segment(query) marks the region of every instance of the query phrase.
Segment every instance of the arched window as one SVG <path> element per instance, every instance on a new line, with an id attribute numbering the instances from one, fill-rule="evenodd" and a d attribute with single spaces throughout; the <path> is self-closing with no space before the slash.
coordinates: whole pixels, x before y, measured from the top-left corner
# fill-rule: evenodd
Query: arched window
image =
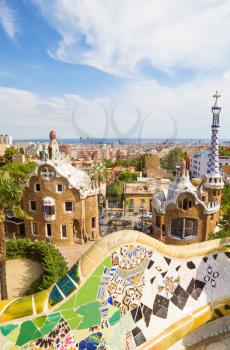
<path id="1" fill-rule="evenodd" d="M 178 208 L 181 209 L 182 209 L 182 201 L 179 201 L 178 204 Z"/>

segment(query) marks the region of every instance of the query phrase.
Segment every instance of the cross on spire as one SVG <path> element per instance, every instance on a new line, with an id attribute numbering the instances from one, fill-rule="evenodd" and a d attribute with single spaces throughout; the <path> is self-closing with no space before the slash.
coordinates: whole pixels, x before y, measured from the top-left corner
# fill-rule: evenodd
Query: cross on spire
<path id="1" fill-rule="evenodd" d="M 216 92 L 213 96 L 214 99 L 215 97 L 215 102 L 214 106 L 217 106 L 218 97 L 219 99 L 221 97 L 220 93 L 219 95 L 217 90 Z"/>

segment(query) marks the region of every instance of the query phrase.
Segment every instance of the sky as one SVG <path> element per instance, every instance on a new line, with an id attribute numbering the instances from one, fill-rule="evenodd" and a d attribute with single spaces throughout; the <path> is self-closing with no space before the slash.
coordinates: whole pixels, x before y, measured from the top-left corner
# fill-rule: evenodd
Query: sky
<path id="1" fill-rule="evenodd" d="M 210 138 L 211 108 L 214 103 L 213 95 L 217 89 L 221 95 L 219 103 L 222 108 L 220 138 L 229 140 L 230 126 L 230 0 L 57 0 L 0 0 L 0 133 L 9 133 L 14 139 L 25 138 L 47 138 L 51 129 L 56 130 L 59 138 L 73 138 L 81 136 L 97 137 L 184 138 Z"/>

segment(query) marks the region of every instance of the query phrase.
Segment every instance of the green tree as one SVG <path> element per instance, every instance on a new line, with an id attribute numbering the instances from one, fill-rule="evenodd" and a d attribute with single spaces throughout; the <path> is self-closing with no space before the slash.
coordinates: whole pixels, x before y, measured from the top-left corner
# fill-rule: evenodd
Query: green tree
<path id="1" fill-rule="evenodd" d="M 230 156 L 230 149 L 229 148 L 227 149 L 223 147 L 220 147 L 219 154 L 221 156 Z"/>
<path id="2" fill-rule="evenodd" d="M 6 258 L 5 239 L 6 235 L 5 228 L 5 221 L 6 215 L 9 210 L 13 212 L 15 217 L 20 219 L 24 219 L 31 220 L 31 217 L 25 213 L 22 209 L 20 204 L 23 192 L 21 186 L 12 178 L 8 172 L 4 172 L 0 174 L 0 281 L 1 295 L 1 299 L 6 299 L 8 298 L 6 278 Z"/>
<path id="3" fill-rule="evenodd" d="M 161 159 L 161 166 L 165 169 L 169 170 L 170 171 L 175 171 L 177 165 L 179 161 L 180 161 L 184 158 L 185 152 L 184 154 L 183 150 L 178 147 L 175 148 L 169 152 L 166 156 Z"/>
<path id="4" fill-rule="evenodd" d="M 26 181 L 27 183 L 28 175 L 30 174 L 35 170 L 36 164 L 35 162 L 30 162 L 28 163 L 8 163 L 4 165 L 4 166 L 0 168 L 3 171 L 7 171 L 16 181 L 22 185 L 25 185 Z"/>
<path id="5" fill-rule="evenodd" d="M 230 231 L 230 186 L 228 185 L 224 187 L 223 192 L 221 204 L 221 213 L 223 216 L 223 217 L 228 223 L 225 228 Z"/>
<path id="6" fill-rule="evenodd" d="M 5 163 L 12 163 L 13 154 L 14 155 L 19 153 L 19 152 L 16 148 L 12 147 L 8 147 L 10 148 L 6 148 L 4 155 L 4 159 Z"/>
<path id="7" fill-rule="evenodd" d="M 130 166 L 134 166 L 139 171 L 143 171 L 145 167 L 145 154 L 144 154 L 139 157 L 140 158 L 134 159 L 121 160 L 119 159 L 114 161 L 112 160 L 107 160 L 103 161 L 103 165 L 104 164 L 106 168 L 112 168 L 116 166 L 121 166 L 125 168 L 127 168 Z"/>
<path id="8" fill-rule="evenodd" d="M 111 197 L 115 198 L 119 200 L 121 200 L 123 199 L 124 187 L 124 182 L 119 180 L 115 180 L 112 184 L 108 186 L 107 192 L 109 197 Z"/>
<path id="9" fill-rule="evenodd" d="M 110 168 L 114 167 L 114 161 L 112 160 L 104 160 L 103 163 L 106 168 Z"/>
<path id="10" fill-rule="evenodd" d="M 121 172 L 118 177 L 119 180 L 125 182 L 132 182 L 137 180 L 138 174 L 136 173 L 131 172 L 127 171 L 123 171 L 125 172 Z"/>

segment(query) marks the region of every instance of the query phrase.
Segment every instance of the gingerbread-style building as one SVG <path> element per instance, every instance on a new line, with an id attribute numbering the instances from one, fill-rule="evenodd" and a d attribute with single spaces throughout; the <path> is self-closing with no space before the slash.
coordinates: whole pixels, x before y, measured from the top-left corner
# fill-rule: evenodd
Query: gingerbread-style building
<path id="1" fill-rule="evenodd" d="M 69 160 L 59 152 L 58 144 L 55 131 L 50 131 L 50 142 L 44 155 L 44 159 L 39 162 L 35 170 L 30 176 L 28 185 L 25 191 L 22 203 L 24 210 L 32 216 L 33 222 L 25 221 L 25 229 L 26 237 L 45 241 L 49 241 L 55 244 L 63 244 L 68 245 L 77 242 L 83 243 L 85 236 L 92 240 L 96 240 L 99 236 L 98 203 L 98 196 L 99 190 L 93 186 L 88 175 L 83 171 L 72 166 Z"/>
<path id="2" fill-rule="evenodd" d="M 189 159 L 187 155 L 177 168 L 176 180 L 172 182 L 168 190 L 160 191 L 153 196 L 153 234 L 155 238 L 170 244 L 187 244 L 204 241 L 209 239 L 210 233 L 215 232 L 218 228 L 221 197 L 221 193 L 224 185 L 222 177 L 220 173 L 219 156 L 219 143 L 218 139 L 219 123 L 219 116 L 221 108 L 217 106 L 217 100 L 219 96 L 215 94 L 215 103 L 212 109 L 213 118 L 212 127 L 212 137 L 209 157 L 208 170 L 207 174 L 202 180 L 199 186 L 196 187 L 191 183 L 189 175 Z"/>

